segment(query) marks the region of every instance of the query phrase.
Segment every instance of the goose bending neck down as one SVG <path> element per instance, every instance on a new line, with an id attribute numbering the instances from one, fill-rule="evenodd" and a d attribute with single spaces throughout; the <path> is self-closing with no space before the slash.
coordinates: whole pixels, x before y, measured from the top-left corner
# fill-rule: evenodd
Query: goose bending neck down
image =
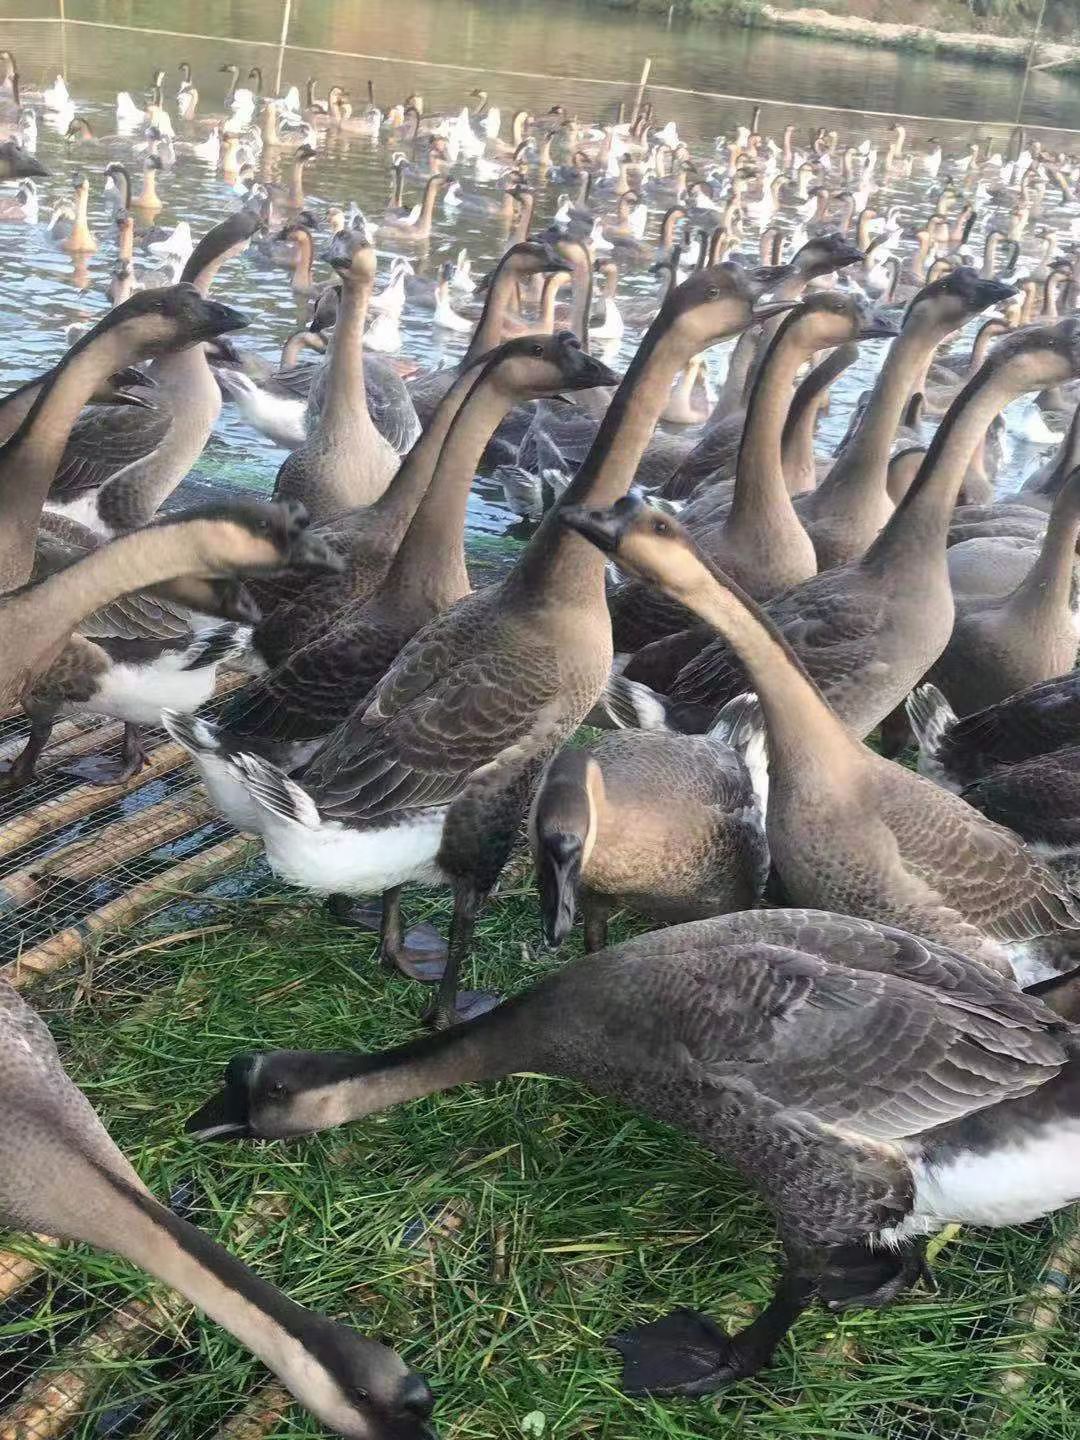
<path id="1" fill-rule="evenodd" d="M 816 1301 L 831 1311 L 887 1304 L 926 1273 L 925 1236 L 952 1222 L 999 1225 L 1027 1222 L 1071 1202 L 1080 1190 L 1080 1043 L 1075 1030 L 1039 1002 L 945 948 L 894 928 L 823 911 L 780 909 L 707 919 L 644 935 L 571 964 L 484 1016 L 446 1032 L 377 1054 L 289 1050 L 237 1055 L 226 1069 L 224 1087 L 189 1120 L 187 1129 L 201 1139 L 280 1138 L 322 1131 L 452 1087 L 526 1073 L 566 1078 L 683 1131 L 736 1167 L 773 1211 L 783 1248 L 782 1268 L 769 1305 L 735 1333 L 684 1308 L 609 1340 L 623 1358 L 622 1385 L 628 1392 L 701 1396 L 763 1371 L 796 1318 Z"/>
<path id="2" fill-rule="evenodd" d="M 434 1403 L 429 1386 L 394 1351 L 297 1304 L 197 1228 L 157 1201 L 111 1139 L 84 1095 L 65 1074 L 48 1028 L 8 984 L 0 984 L 0 1225 L 86 1243 L 120 1255 L 178 1291 L 266 1363 L 306 1408 L 337 1435 L 379 1440 L 436 1440 L 429 1419 Z"/>

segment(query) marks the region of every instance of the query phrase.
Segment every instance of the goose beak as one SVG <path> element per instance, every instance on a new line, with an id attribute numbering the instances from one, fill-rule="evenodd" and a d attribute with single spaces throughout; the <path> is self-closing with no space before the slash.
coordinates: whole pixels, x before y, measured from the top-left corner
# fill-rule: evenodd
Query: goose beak
<path id="1" fill-rule="evenodd" d="M 754 322 L 766 320 L 787 312 L 795 308 L 798 302 L 794 301 L 759 301 L 754 305 L 752 313 Z"/>
<path id="2" fill-rule="evenodd" d="M 188 1119 L 184 1131 L 201 1141 L 215 1141 L 256 1138 L 250 1122 L 247 1081 L 255 1062 L 255 1056 L 236 1056 L 227 1066 L 224 1087 Z"/>
<path id="3" fill-rule="evenodd" d="M 896 338 L 900 333 L 899 325 L 884 315 L 874 314 L 861 325 L 858 338 L 862 340 L 887 339 Z"/>
<path id="4" fill-rule="evenodd" d="M 320 536 L 306 530 L 299 533 L 290 545 L 287 560 L 288 568 L 317 573 L 341 573 L 345 567 L 344 559 Z"/>
<path id="5" fill-rule="evenodd" d="M 581 535 L 606 554 L 616 554 L 629 516 L 619 514 L 617 506 L 609 510 L 592 510 L 585 506 L 573 505 L 563 505 L 557 510 L 560 522 Z"/>

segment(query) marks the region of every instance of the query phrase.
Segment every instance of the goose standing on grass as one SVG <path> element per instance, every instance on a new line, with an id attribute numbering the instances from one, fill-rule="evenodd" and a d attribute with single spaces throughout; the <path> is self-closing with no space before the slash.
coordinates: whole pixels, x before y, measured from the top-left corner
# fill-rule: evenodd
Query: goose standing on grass
<path id="1" fill-rule="evenodd" d="M 193 345 L 155 361 L 150 372 L 156 384 L 153 407 L 140 410 L 136 419 L 92 411 L 74 426 L 49 491 L 47 509 L 57 522 L 72 521 L 102 537 L 146 525 L 200 457 L 221 409 L 221 393 L 202 345 Z M 181 277 L 205 295 L 220 266 L 244 251 L 262 224 L 258 217 L 242 211 L 210 230 L 193 250 Z"/>
<path id="2" fill-rule="evenodd" d="M 676 521 L 650 511 L 638 500 L 624 499 L 606 511 L 563 506 L 563 521 L 591 539 L 623 567 L 660 585 L 724 637 L 738 657 L 759 700 L 739 702 L 730 727 L 743 740 L 763 726 L 768 740 L 769 780 L 766 826 L 771 862 L 789 902 L 835 909 L 937 940 L 1000 973 L 1042 979 L 1055 937 L 1064 931 L 1080 942 L 1080 901 L 1010 832 L 990 824 L 962 800 L 865 747 L 836 713 L 767 614 L 706 559 Z"/>
<path id="3" fill-rule="evenodd" d="M 430 1419 L 435 1400 L 426 1382 L 392 1350 L 297 1304 L 197 1228 L 156 1200 L 109 1136 L 89 1102 L 64 1071 L 48 1027 L 8 984 L 0 984 L 0 1226 L 87 1243 L 120 1255 L 178 1291 L 266 1363 L 301 1404 L 336 1434 L 372 1440 L 437 1440 Z"/>
<path id="4" fill-rule="evenodd" d="M 547 518 L 503 583 L 473 595 L 427 626 L 408 644 L 377 689 L 328 740 L 306 771 L 303 786 L 255 756 L 239 753 L 230 762 L 263 811 L 262 834 L 269 862 L 280 875 L 317 892 L 365 896 L 416 881 L 451 883 L 455 900 L 448 958 L 435 1008 L 436 1022 L 446 1026 L 475 1005 L 477 997 L 458 996 L 458 974 L 470 950 L 477 913 L 506 862 L 541 767 L 590 712 L 610 671 L 612 651 L 602 557 L 558 522 L 557 511 Z M 769 281 L 730 264 L 704 270 L 670 292 L 611 403 L 590 453 L 566 495 L 570 502 L 609 500 L 624 493 L 664 406 L 674 377 L 695 353 L 751 323 Z M 392 903 L 385 907 L 384 944 L 399 950 L 399 911 Z"/>
<path id="5" fill-rule="evenodd" d="M 367 512 L 349 557 L 350 570 L 337 585 L 309 586 L 300 601 L 316 600 L 316 613 L 304 615 L 311 638 L 291 651 L 272 671 L 232 698 L 213 725 L 165 716 L 166 728 L 192 753 L 215 804 L 238 829 L 259 833 L 261 813 L 223 758 L 252 748 L 289 770 L 300 764 L 381 680 L 406 644 L 422 627 L 470 594 L 465 558 L 466 503 L 479 458 L 495 426 L 510 407 L 537 397 L 609 384 L 616 379 L 600 361 L 586 355 L 571 335 L 508 340 L 458 381 L 381 501 Z M 383 953 L 384 963 L 400 965 L 412 978 L 424 978 L 410 957 L 409 936 L 401 954 Z M 260 654 L 269 649 L 267 631 L 278 616 L 256 627 L 252 645 Z M 438 460 L 427 484 L 428 456 L 437 448 Z M 297 634 L 296 615 L 283 617 L 291 634 Z M 367 565 L 357 565 L 366 550 Z"/>
<path id="6" fill-rule="evenodd" d="M 382 436 L 373 421 L 365 390 L 363 355 L 365 323 L 376 272 L 376 254 L 361 232 L 346 229 L 334 237 L 328 253 L 329 262 L 342 280 L 342 298 L 332 338 L 325 376 L 325 393 L 315 426 L 310 426 L 305 441 L 283 461 L 275 481 L 274 498 L 299 498 L 317 523 L 342 511 L 373 503 L 385 490 L 400 464 L 397 449 Z"/>
<path id="7" fill-rule="evenodd" d="M 473 1022 L 378 1054 L 285 1050 L 235 1056 L 225 1072 L 225 1086 L 187 1124 L 203 1140 L 309 1135 L 455 1086 L 524 1073 L 567 1078 L 685 1132 L 738 1170 L 774 1212 L 782 1248 L 781 1271 L 766 1309 L 734 1331 L 686 1307 L 609 1339 L 623 1359 L 622 1386 L 630 1394 L 701 1396 L 766 1370 L 793 1323 L 816 1301 L 832 1312 L 887 1305 L 928 1273 L 925 1238 L 949 1223 L 999 1226 L 1029 1223 L 1080 1198 L 1080 1041 L 1077 1030 L 1033 997 L 936 943 L 879 924 L 811 910 L 765 910 L 704 920 L 641 936 L 572 964 Z"/>
<path id="8" fill-rule="evenodd" d="M 607 736 L 587 747 L 566 746 L 548 765 L 533 802 L 529 827 L 545 941 L 556 948 L 571 930 L 580 900 L 587 952 L 605 948 L 610 910 L 627 907 L 663 924 L 751 908 L 763 893 L 769 865 L 762 808 L 757 803 L 748 767 L 733 749 L 716 738 L 633 731 Z M 754 763 L 766 764 L 763 748 Z"/>

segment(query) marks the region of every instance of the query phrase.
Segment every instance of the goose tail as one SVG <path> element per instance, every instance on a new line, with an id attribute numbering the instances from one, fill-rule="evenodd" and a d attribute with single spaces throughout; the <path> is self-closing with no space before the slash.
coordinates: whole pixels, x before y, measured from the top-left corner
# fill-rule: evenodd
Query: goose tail
<path id="1" fill-rule="evenodd" d="M 935 756 L 946 733 L 956 722 L 957 716 L 942 693 L 935 685 L 927 683 L 914 690 L 908 697 L 906 703 L 906 712 L 922 753 L 927 756 Z"/>
<path id="2" fill-rule="evenodd" d="M 196 759 L 222 755 L 222 747 L 217 727 L 210 722 L 193 714 L 182 713 L 172 709 L 163 709 L 161 717 L 162 726 L 173 741 L 179 745 Z"/>
<path id="3" fill-rule="evenodd" d="M 277 817 L 309 829 L 318 829 L 322 823 L 315 803 L 303 788 L 272 763 L 248 752 L 240 752 L 230 758 L 230 764 L 254 801 Z"/>
<path id="4" fill-rule="evenodd" d="M 767 811 L 769 783 L 769 763 L 766 725 L 757 694 L 746 693 L 733 698 L 723 706 L 709 732 L 710 736 L 727 744 L 741 756 L 748 770 L 756 799 L 763 817 Z"/>
<path id="5" fill-rule="evenodd" d="M 194 671 L 239 658 L 246 650 L 250 637 L 250 628 L 227 622 L 198 631 L 192 644 L 186 653 L 186 662 L 183 667 L 184 671 Z"/>
<path id="6" fill-rule="evenodd" d="M 715 714 L 715 708 L 676 700 L 653 689 L 641 682 L 628 679 L 619 674 L 612 674 L 594 711 L 599 724 L 619 729 L 665 730 L 673 733 L 704 734 L 710 730 Z"/>

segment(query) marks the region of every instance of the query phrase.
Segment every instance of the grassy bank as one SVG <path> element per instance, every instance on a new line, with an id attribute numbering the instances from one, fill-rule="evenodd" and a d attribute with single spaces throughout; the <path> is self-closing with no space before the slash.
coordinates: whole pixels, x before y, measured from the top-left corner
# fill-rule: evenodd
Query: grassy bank
<path id="1" fill-rule="evenodd" d="M 591 0 L 595 4 L 617 10 L 632 10 L 666 15 L 671 7 L 677 15 L 724 24 L 780 31 L 825 40 L 968 60 L 1023 69 L 1030 49 L 1030 26 L 1018 25 L 1018 33 L 1006 34 L 973 29 L 958 18 L 954 29 L 947 14 L 932 23 L 897 23 L 852 13 L 855 7 L 845 6 L 841 14 L 825 8 L 788 8 L 761 0 L 675 0 L 673 7 L 670 0 Z M 1069 44 L 1044 36 L 1038 47 L 1038 61 L 1055 61 L 1060 72 L 1080 73 L 1080 44 Z"/>
<path id="2" fill-rule="evenodd" d="M 1026 1300 L 1053 1243 L 1075 1219 L 988 1236 L 968 1231 L 943 1249 L 936 1262 L 940 1288 L 887 1312 L 807 1316 L 769 1375 L 718 1400 L 690 1403 L 629 1400 L 618 1391 L 616 1358 L 602 1343 L 610 1332 L 685 1302 L 736 1323 L 765 1300 L 776 1253 L 769 1214 L 730 1170 L 684 1138 L 566 1085 L 529 1077 L 448 1093 L 307 1141 L 286 1145 L 199 1147 L 182 1136 L 182 1122 L 213 1088 L 225 1061 L 241 1048 L 288 1045 L 381 1048 L 414 1035 L 426 992 L 378 969 L 372 936 L 339 929 L 301 897 L 261 886 L 254 899 L 220 898 L 109 944 L 80 986 L 37 995 L 73 1071 L 147 1181 L 302 1301 L 385 1337 L 428 1373 L 439 1392 L 439 1427 L 446 1440 L 707 1440 L 721 1433 L 747 1440 L 948 1440 L 992 1430 L 1008 1440 L 1078 1440 L 1080 1425 L 1069 1399 L 1080 1392 L 1075 1302 L 1048 1337 L 1047 1356 L 1003 1402 L 999 1388 L 1031 1329 Z M 91 1414 L 66 1433 L 72 1437 L 136 1436 L 143 1440 L 207 1440 L 267 1373 L 214 1326 L 181 1312 L 147 1351 L 93 1363 Z M 44 1277 L 0 1311 L 0 1355 L 16 1355 L 26 1373 L 64 1367 L 70 1338 L 134 1295 L 161 1294 L 146 1278 L 107 1257 L 49 1251 L 21 1238 L 16 1247 L 44 1262 Z M 481 919 L 473 982 L 519 989 L 555 961 L 539 949 L 532 883 L 519 867 Z M 316 1437 L 320 1429 L 296 1408 L 243 1436 Z M 408 919 L 448 920 L 442 895 L 412 895 Z M 154 941 L 182 928 L 187 939 Z"/>

